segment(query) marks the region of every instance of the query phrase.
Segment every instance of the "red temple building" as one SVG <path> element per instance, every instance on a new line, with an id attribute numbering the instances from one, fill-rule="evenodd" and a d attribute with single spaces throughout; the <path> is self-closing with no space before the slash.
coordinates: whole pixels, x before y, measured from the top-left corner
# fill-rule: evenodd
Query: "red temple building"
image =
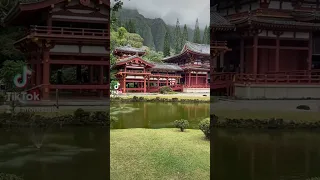
<path id="1" fill-rule="evenodd" d="M 226 41 L 229 47 L 233 51 L 224 51 L 214 57 L 212 63 L 211 86 L 212 92 L 222 91 L 226 92 L 228 96 L 233 96 L 252 99 L 263 98 L 281 99 L 282 98 L 320 98 L 320 78 L 318 69 L 320 68 L 320 48 L 317 46 L 320 42 L 320 31 L 319 11 L 320 1 L 316 0 L 298 0 L 294 1 L 274 0 L 216 0 L 210 3 L 214 5 L 211 9 L 211 42 Z M 211 49 L 213 55 L 214 48 Z"/>
<path id="2" fill-rule="evenodd" d="M 182 86 L 180 85 L 181 73 L 183 71 L 177 64 L 159 63 L 151 62 L 144 60 L 142 56 L 146 53 L 145 50 L 131 47 L 132 46 L 126 46 L 124 47 L 120 47 L 115 49 L 113 53 L 117 58 L 117 62 L 112 66 L 112 69 L 117 70 L 116 78 L 117 78 L 120 84 L 120 88 L 123 93 L 130 92 L 141 92 L 145 93 L 150 92 L 158 92 L 161 86 L 169 86 L 172 90 L 177 91 L 182 91 Z"/>
<path id="3" fill-rule="evenodd" d="M 171 63 L 175 63 L 179 65 L 183 69 L 181 82 L 184 86 L 184 92 L 209 92 L 210 90 L 209 84 L 210 74 L 210 45 L 202 44 L 190 43 L 192 42 L 186 42 L 180 54 L 169 57 L 164 59 L 164 62 Z"/>
<path id="4" fill-rule="evenodd" d="M 118 59 L 114 66 L 112 68 L 118 71 L 116 76 L 120 83 L 120 87 L 124 93 L 127 92 L 158 92 L 160 87 L 165 86 L 170 86 L 174 91 L 193 92 L 209 92 L 209 73 L 210 69 L 209 65 L 210 61 L 210 45 L 198 44 L 187 42 L 180 54 L 163 59 L 164 63 L 160 63 L 150 62 L 143 59 L 143 56 L 146 52 L 142 49 L 134 48 L 130 46 L 119 47 L 115 49 L 113 53 Z"/>
<path id="5" fill-rule="evenodd" d="M 31 3 L 18 3 L 9 13 L 4 20 L 5 26 L 24 26 L 27 30 L 25 36 L 18 40 L 15 44 L 27 57 L 28 63 L 33 71 L 31 79 L 30 86 L 35 88 L 39 88 L 42 100 L 50 100 L 50 93 L 58 89 L 60 93 L 67 92 L 75 93 L 73 92 L 81 92 L 81 95 L 86 92 L 91 95 L 95 94 L 101 97 L 109 95 L 109 79 L 110 73 L 109 46 L 110 42 L 109 27 L 109 20 L 110 2 L 107 0 L 45 0 Z M 54 72 L 63 67 L 76 67 L 77 71 L 77 83 L 59 82 L 53 82 L 50 78 Z M 86 71 L 87 76 L 83 77 L 84 71 Z"/>

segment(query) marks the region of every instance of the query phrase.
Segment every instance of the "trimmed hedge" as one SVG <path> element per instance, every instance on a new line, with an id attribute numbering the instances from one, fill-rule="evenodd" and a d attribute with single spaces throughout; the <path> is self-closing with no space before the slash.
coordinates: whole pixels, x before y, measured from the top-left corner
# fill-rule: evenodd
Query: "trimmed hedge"
<path id="1" fill-rule="evenodd" d="M 286 120 L 273 118 L 269 119 L 231 119 L 227 118 L 223 119 L 218 117 L 214 115 L 211 115 L 210 117 L 212 121 L 212 127 L 227 128 L 240 128 L 261 129 L 320 129 L 320 120 L 318 121 L 311 122 L 299 121 L 291 121 L 293 120 L 288 121 Z"/>
<path id="2" fill-rule="evenodd" d="M 64 115 L 52 117 L 46 117 L 33 114 L 35 113 L 20 112 L 16 114 L 4 113 L 0 114 L 0 127 L 26 127 L 37 126 L 41 127 L 54 126 L 58 127 L 69 126 L 110 126 L 113 122 L 114 117 L 111 117 L 110 121 L 110 114 L 106 112 L 102 111 L 90 112 L 85 111 L 82 109 L 77 109 L 73 115 Z"/>

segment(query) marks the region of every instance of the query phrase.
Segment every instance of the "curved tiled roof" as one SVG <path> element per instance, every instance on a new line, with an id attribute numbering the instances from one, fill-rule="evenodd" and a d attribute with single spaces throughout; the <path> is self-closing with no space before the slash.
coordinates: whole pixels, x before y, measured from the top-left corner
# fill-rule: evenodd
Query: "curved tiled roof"
<path id="1" fill-rule="evenodd" d="M 138 58 L 142 60 L 143 61 L 144 61 L 152 66 L 151 70 L 152 69 L 159 70 L 170 70 L 179 71 L 183 71 L 183 69 L 179 66 L 177 64 L 165 63 L 158 63 L 145 60 L 140 57 L 141 56 L 133 55 L 135 56 L 131 56 L 117 61 L 111 68 L 111 69 L 116 67 L 117 66 L 122 64 L 135 58 Z"/>
<path id="2" fill-rule="evenodd" d="M 155 65 L 152 69 L 167 70 L 182 71 L 184 70 L 179 66 L 177 64 L 163 63 L 151 63 Z"/>
<path id="3" fill-rule="evenodd" d="M 194 43 L 187 41 L 185 45 L 185 47 L 181 52 L 182 54 L 185 50 L 185 48 L 186 48 L 194 52 L 203 54 L 210 55 L 210 45 L 206 44 L 200 44 Z"/>
<path id="4" fill-rule="evenodd" d="M 212 6 L 214 7 L 210 7 L 210 26 L 215 29 L 218 30 L 231 30 L 235 28 L 236 27 L 232 24 L 225 18 L 219 14 L 216 10 L 216 6 Z"/>

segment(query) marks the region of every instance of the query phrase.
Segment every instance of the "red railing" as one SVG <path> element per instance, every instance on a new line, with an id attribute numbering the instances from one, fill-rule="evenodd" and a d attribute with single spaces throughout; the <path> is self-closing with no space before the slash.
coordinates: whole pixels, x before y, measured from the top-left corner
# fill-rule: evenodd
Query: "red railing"
<path id="1" fill-rule="evenodd" d="M 235 73 L 229 72 L 224 72 L 222 73 L 213 73 L 211 76 L 211 80 L 210 78 L 211 83 L 209 84 L 211 84 L 211 88 L 216 89 L 221 88 L 225 88 L 231 85 L 234 79 L 235 75 Z"/>
<path id="2" fill-rule="evenodd" d="M 314 69 L 316 70 L 303 70 L 287 71 L 272 72 L 268 72 L 265 74 L 277 74 L 292 75 L 320 75 L 320 70 L 318 69 Z"/>
<path id="3" fill-rule="evenodd" d="M 31 26 L 30 33 L 36 35 L 42 35 L 59 36 L 63 36 L 82 37 L 90 37 L 109 38 L 109 31 L 105 29 L 97 29 L 81 28 L 61 27 L 51 27 L 51 29 L 47 26 Z"/>
<path id="4" fill-rule="evenodd" d="M 185 88 L 210 88 L 210 85 L 208 84 L 200 84 L 196 85 L 184 85 Z"/>
<path id="5" fill-rule="evenodd" d="M 235 77 L 234 82 L 239 83 L 243 83 L 248 84 L 246 83 L 261 84 L 319 84 L 320 86 L 320 75 L 295 75 L 277 74 L 237 74 Z"/>

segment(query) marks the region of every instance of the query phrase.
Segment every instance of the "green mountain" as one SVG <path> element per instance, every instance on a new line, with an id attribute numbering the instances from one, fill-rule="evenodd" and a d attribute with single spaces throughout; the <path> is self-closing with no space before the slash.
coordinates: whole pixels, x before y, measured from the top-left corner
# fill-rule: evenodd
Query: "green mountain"
<path id="1" fill-rule="evenodd" d="M 163 51 L 164 42 L 164 38 L 167 31 L 169 31 L 170 35 L 171 42 L 170 44 L 172 49 L 174 46 L 173 39 L 175 26 L 169 25 L 166 24 L 161 18 L 151 19 L 147 18 L 140 14 L 137 10 L 127 9 L 121 9 L 117 14 L 119 21 L 120 19 L 120 24 L 123 25 L 130 20 L 135 23 L 136 33 L 138 33 L 144 40 L 144 45 L 153 48 L 157 51 Z M 193 41 L 193 36 L 194 30 L 188 27 L 188 31 L 189 41 Z M 183 28 L 184 24 L 180 24 L 181 32 L 183 32 Z M 204 30 L 202 29 L 200 30 L 201 38 L 202 38 Z"/>

